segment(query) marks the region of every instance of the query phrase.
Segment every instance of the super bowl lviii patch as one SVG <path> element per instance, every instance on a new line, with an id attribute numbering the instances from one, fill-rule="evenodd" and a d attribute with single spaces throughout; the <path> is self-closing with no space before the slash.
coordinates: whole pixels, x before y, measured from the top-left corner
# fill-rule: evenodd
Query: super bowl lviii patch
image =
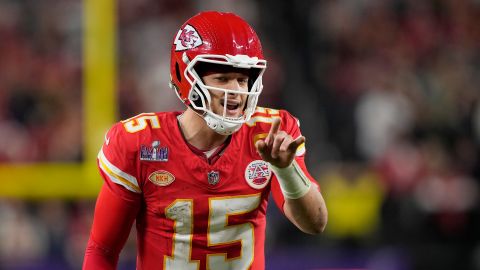
<path id="1" fill-rule="evenodd" d="M 157 140 L 152 142 L 151 146 L 149 146 L 141 145 L 140 150 L 140 160 L 147 161 L 157 161 L 164 162 L 168 161 L 168 147 L 161 147 L 160 145 L 160 141 Z"/>
<path id="2" fill-rule="evenodd" d="M 248 184 L 253 188 L 258 189 L 262 189 L 268 184 L 272 174 L 270 167 L 268 162 L 261 160 L 255 160 L 250 162 L 246 168 L 245 173 L 245 179 Z"/>

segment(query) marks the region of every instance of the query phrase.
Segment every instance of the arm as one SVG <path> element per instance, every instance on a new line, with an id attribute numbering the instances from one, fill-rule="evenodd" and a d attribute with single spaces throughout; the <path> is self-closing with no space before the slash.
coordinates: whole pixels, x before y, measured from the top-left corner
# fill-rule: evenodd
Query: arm
<path id="1" fill-rule="evenodd" d="M 328 214 L 324 199 L 320 192 L 315 186 L 311 186 L 303 196 L 295 199 L 286 197 L 284 207 L 284 212 L 289 220 L 305 233 L 316 234 L 323 232 L 327 223 Z M 287 181 L 292 181 L 292 179 L 283 179 Z"/>
<path id="2" fill-rule="evenodd" d="M 301 136 L 294 140 L 290 135 L 283 131 L 279 131 L 280 119 L 274 119 L 270 131 L 265 140 L 259 140 L 256 144 L 256 148 L 262 159 L 270 163 L 280 185 L 281 190 L 285 198 L 284 211 L 287 218 L 301 230 L 307 233 L 316 234 L 323 232 L 327 222 L 327 209 L 323 198 L 320 192 L 317 188 L 312 188 L 311 182 L 305 173 L 306 169 L 303 163 L 299 164 L 294 160 L 296 151 L 299 146 L 305 142 L 305 138 Z"/>
<path id="3" fill-rule="evenodd" d="M 96 269 L 116 269 L 119 254 L 125 243 L 128 237 L 139 208 L 140 203 L 122 198 L 117 195 L 108 187 L 108 183 L 104 183 L 97 200 L 92 228 L 85 254 L 83 266 L 83 270 Z"/>

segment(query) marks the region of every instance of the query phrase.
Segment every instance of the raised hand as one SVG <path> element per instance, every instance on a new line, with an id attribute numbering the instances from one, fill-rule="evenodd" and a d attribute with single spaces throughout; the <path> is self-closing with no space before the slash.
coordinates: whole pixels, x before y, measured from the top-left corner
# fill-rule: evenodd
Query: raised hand
<path id="1" fill-rule="evenodd" d="M 268 162 L 274 166 L 280 168 L 284 168 L 290 165 L 294 159 L 297 148 L 303 143 L 305 142 L 305 137 L 301 136 L 294 140 L 291 136 L 284 131 L 279 130 L 281 120 L 282 119 L 278 118 L 273 119 L 271 128 L 265 140 L 258 140 L 255 145 L 258 153 L 259 153 L 263 160 Z"/>

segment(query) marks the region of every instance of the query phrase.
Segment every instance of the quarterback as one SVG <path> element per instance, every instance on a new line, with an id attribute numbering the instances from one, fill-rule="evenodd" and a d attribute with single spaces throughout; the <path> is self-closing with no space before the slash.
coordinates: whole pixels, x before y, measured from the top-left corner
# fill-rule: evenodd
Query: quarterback
<path id="1" fill-rule="evenodd" d="M 135 221 L 137 237 L 137 269 L 191 270 L 220 269 L 241 270 L 248 269 L 257 270 L 265 268 L 264 248 L 267 203 L 271 191 L 276 204 L 289 220 L 305 233 L 318 234 L 324 230 L 327 220 L 327 210 L 318 186 L 305 167 L 305 139 L 301 134 L 298 120 L 284 110 L 257 107 L 257 102 L 263 87 L 262 77 L 267 65 L 257 34 L 243 19 L 234 14 L 210 11 L 199 13 L 185 22 L 173 38 L 171 53 L 171 87 L 186 106 L 184 112 L 166 112 L 144 113 L 115 124 L 106 134 L 105 141 L 98 155 L 98 167 L 104 183 L 97 200 L 92 228 L 85 254 L 83 269 L 115 269 L 122 249 Z"/>

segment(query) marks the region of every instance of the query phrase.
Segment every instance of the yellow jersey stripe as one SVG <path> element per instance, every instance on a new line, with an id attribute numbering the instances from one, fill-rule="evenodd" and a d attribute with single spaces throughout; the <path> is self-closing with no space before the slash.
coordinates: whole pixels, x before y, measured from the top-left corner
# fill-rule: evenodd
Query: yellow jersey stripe
<path id="1" fill-rule="evenodd" d="M 100 167 L 104 173 L 106 173 L 109 177 L 111 181 L 117 184 L 119 184 L 131 191 L 138 193 L 141 193 L 140 187 L 136 186 L 127 180 L 126 179 L 114 174 L 105 164 L 102 160 L 98 160 L 100 161 Z"/>
<path id="2" fill-rule="evenodd" d="M 306 150 L 305 145 L 305 143 L 303 143 L 297 147 L 296 152 L 296 156 L 300 156 L 305 154 Z"/>
<path id="3" fill-rule="evenodd" d="M 138 185 L 137 179 L 133 176 L 129 174 L 124 172 L 108 161 L 108 160 L 101 149 L 98 155 L 98 157 L 100 164 L 101 169 L 107 174 L 108 174 L 113 182 L 117 183 L 126 187 L 128 189 L 140 193 L 141 191 Z"/>
<path id="4" fill-rule="evenodd" d="M 251 118 L 250 119 L 250 120 L 246 122 L 247 125 L 251 127 L 251 126 L 255 126 L 257 122 L 266 123 L 272 123 L 274 118 L 280 118 L 280 115 L 271 115 L 267 117 L 261 116 L 255 116 Z"/>

